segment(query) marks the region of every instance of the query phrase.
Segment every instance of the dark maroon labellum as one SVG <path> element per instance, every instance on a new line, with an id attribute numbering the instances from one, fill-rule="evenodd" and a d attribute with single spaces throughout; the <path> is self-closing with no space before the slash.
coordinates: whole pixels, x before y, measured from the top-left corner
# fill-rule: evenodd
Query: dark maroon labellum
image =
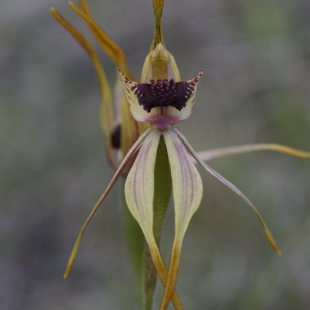
<path id="1" fill-rule="evenodd" d="M 150 83 L 138 83 L 130 88 L 133 91 L 135 91 L 135 95 L 137 96 L 139 104 L 149 113 L 153 108 L 158 107 L 173 107 L 180 111 L 182 109 L 186 106 L 186 102 L 190 99 L 195 88 L 195 81 L 189 81 L 175 82 L 173 78 L 169 80 L 165 79 L 163 80 L 159 79 L 155 82 L 154 80 L 150 80 Z"/>

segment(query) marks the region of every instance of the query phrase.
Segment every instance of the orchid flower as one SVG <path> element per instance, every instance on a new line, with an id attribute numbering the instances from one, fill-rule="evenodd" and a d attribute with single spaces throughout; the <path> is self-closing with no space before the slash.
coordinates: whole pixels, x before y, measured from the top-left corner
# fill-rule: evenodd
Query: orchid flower
<path id="1" fill-rule="evenodd" d="M 65 278 L 69 274 L 76 256 L 82 236 L 89 222 L 124 170 L 129 171 L 125 183 L 125 196 L 128 208 L 140 226 L 149 248 L 151 257 L 159 277 L 164 286 L 164 294 L 159 310 L 165 310 L 171 299 L 176 309 L 183 309 L 179 298 L 175 290 L 180 262 L 183 240 L 191 218 L 200 205 L 203 193 L 203 186 L 201 178 L 195 166 L 195 162 L 199 164 L 212 175 L 242 198 L 257 216 L 262 226 L 268 241 L 277 254 L 281 254 L 273 236 L 254 204 L 234 185 L 204 162 L 217 157 L 262 150 L 272 150 L 303 158 L 310 158 L 310 153 L 275 144 L 267 144 L 233 147 L 196 153 L 184 136 L 176 126 L 177 123 L 186 119 L 191 115 L 198 83 L 204 72 L 199 70 L 198 76 L 186 81 L 181 80 L 179 71 L 173 56 L 165 47 L 162 34 L 161 23 L 161 17 L 164 0 L 153 0 L 155 19 L 155 27 L 154 36 L 150 51 L 145 60 L 140 81 L 136 81 L 127 69 L 124 57 L 120 49 L 93 20 L 85 0 L 80 0 L 81 10 L 70 2 L 70 5 L 76 13 L 86 21 L 95 37 L 106 52 L 119 68 L 119 78 L 122 88 L 118 88 L 123 114 L 121 121 L 121 128 L 131 131 L 129 138 L 122 135 L 122 144 L 128 145 L 123 153 L 123 160 L 115 165 L 117 169 L 111 181 L 83 225 L 72 251 L 65 274 Z M 169 168 L 168 181 L 172 183 L 172 192 L 175 215 L 175 232 L 168 269 L 162 258 L 158 243 L 154 234 L 154 218 L 156 214 L 155 202 L 157 198 L 156 184 L 157 162 L 159 150 L 162 146 L 166 151 Z M 109 89 L 104 72 L 99 62 L 97 54 L 85 38 L 54 9 L 52 9 L 53 15 L 73 36 L 89 54 L 95 66 L 99 79 L 103 101 L 102 108 L 103 127 L 108 141 L 108 148 L 111 148 L 112 119 L 113 119 Z M 134 138 L 137 132 L 141 133 L 139 137 Z"/>

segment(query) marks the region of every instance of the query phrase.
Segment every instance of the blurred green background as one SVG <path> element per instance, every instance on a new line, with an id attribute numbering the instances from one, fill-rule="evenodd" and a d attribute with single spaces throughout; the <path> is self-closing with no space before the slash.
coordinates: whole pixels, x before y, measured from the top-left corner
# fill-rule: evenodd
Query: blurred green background
<path id="1" fill-rule="evenodd" d="M 63 0 L 2 0 L 0 8 L 0 164 L 1 200 L 0 233 L 0 309 L 27 310 L 138 309 L 134 278 L 127 249 L 121 210 L 122 182 L 115 187 L 86 231 L 75 266 L 65 282 L 62 276 L 72 246 L 81 225 L 113 174 L 105 158 L 104 141 L 99 122 L 99 92 L 94 69 L 85 52 L 52 18 L 48 8 L 54 6 L 84 33 L 88 34 L 87 28 Z M 306 0 L 171 0 L 166 2 L 163 21 L 166 46 L 175 57 L 184 80 L 194 77 L 201 68 L 206 72 L 200 82 L 192 117 L 179 126 L 197 151 L 219 147 L 251 143 L 275 142 L 310 151 L 310 2 Z M 284 255 L 278 257 L 268 245 L 258 220 L 242 200 L 201 169 L 205 191 L 201 206 L 191 223 L 185 241 L 177 288 L 186 310 L 220 309 L 256 310 L 261 309 L 310 309 L 310 161 L 293 158 L 277 153 L 263 152 L 215 160 L 209 163 L 236 185 L 255 203 L 273 232 Z M 130 69 L 138 76 L 151 42 L 153 25 L 151 0 L 88 0 L 96 19 L 125 51 Z M 173 231 L 173 211 L 169 210 L 163 240 L 163 254 L 168 258 Z M 115 67 L 102 52 L 102 61 L 112 84 L 115 78 Z M 163 290 L 159 287 L 157 294 L 157 302 Z"/>

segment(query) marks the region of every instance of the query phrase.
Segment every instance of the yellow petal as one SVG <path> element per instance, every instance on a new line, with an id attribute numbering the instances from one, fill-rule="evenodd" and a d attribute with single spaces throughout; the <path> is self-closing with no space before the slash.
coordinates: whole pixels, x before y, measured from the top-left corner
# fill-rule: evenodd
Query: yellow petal
<path id="1" fill-rule="evenodd" d="M 146 129 L 148 124 L 137 124 L 133 118 L 122 86 L 118 77 L 115 86 L 115 92 L 114 101 L 117 113 L 116 118 L 116 123 L 120 124 L 121 140 L 121 150 L 122 154 L 121 158 L 123 158 L 142 132 Z M 101 47 L 105 52 L 115 63 L 117 67 L 131 79 L 135 80 L 135 78 L 127 68 L 125 56 L 122 50 L 94 20 L 87 4 L 86 0 L 80 0 L 80 5 L 82 10 L 78 9 L 72 2 L 70 5 L 75 12 L 86 21 L 92 33 Z M 107 121 L 107 114 L 105 113 L 106 107 L 102 104 L 101 113 L 101 123 L 103 127 Z M 130 168 L 130 164 L 127 166 Z"/>
<path id="2" fill-rule="evenodd" d="M 176 281 L 179 267 L 182 244 L 184 236 L 191 218 L 200 205 L 203 191 L 203 187 L 201 178 L 197 170 L 192 161 L 191 157 L 177 133 L 172 130 L 168 130 L 163 132 L 168 154 L 171 171 L 172 182 L 175 214 L 175 235 L 170 262 L 165 290 L 165 292 L 160 309 L 163 310 L 168 306 Z"/>
<path id="3" fill-rule="evenodd" d="M 80 1 L 82 10 L 75 6 L 75 4 L 69 1 L 70 6 L 80 17 L 86 21 L 89 27 L 97 41 L 100 46 L 111 59 L 116 63 L 117 67 L 127 74 L 129 75 L 126 64 L 125 56 L 122 50 L 106 33 L 92 18 L 90 11 L 87 5 L 86 1 Z"/>
<path id="4" fill-rule="evenodd" d="M 114 158 L 111 143 L 111 136 L 113 129 L 114 115 L 112 107 L 112 101 L 110 88 L 104 71 L 102 67 L 98 56 L 95 50 L 85 37 L 52 7 L 51 12 L 54 17 L 75 39 L 89 55 L 93 63 L 98 77 L 102 102 L 101 107 L 101 115 L 103 130 L 105 137 L 108 158 L 111 164 L 115 167 L 119 166 L 118 165 Z"/>
<path id="5" fill-rule="evenodd" d="M 210 167 L 201 160 L 193 149 L 188 143 L 185 138 L 182 134 L 178 129 L 174 129 L 174 130 L 178 135 L 190 153 L 202 167 L 206 170 L 212 175 L 242 198 L 250 207 L 256 215 L 258 218 L 264 230 L 266 236 L 270 244 L 273 248 L 277 254 L 281 255 L 281 252 L 277 245 L 273 236 L 262 217 L 252 202 L 234 185 L 217 172 Z"/>
<path id="6" fill-rule="evenodd" d="M 310 158 L 310 152 L 306 152 L 282 145 L 274 144 L 250 144 L 246 145 L 227 147 L 217 149 L 213 149 L 208 151 L 197 152 L 197 156 L 203 161 L 208 161 L 212 159 L 217 158 L 233 155 L 241 154 L 246 153 L 258 151 L 274 151 L 284 153 L 295 157 L 304 158 Z"/>

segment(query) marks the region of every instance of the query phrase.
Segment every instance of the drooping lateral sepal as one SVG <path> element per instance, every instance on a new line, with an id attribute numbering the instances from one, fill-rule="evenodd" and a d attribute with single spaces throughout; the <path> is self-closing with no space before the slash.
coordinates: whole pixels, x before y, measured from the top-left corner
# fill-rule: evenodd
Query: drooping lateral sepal
<path id="1" fill-rule="evenodd" d="M 154 188 L 155 184 L 154 179 L 154 175 L 157 151 L 160 139 L 162 134 L 159 130 L 151 129 L 150 132 L 144 141 L 133 165 L 127 177 L 125 185 L 125 196 L 128 207 L 131 213 L 140 225 L 149 247 L 153 262 L 159 277 L 163 284 L 165 285 L 167 278 L 167 271 L 159 250 L 153 231 L 154 201 Z M 171 297 L 176 309 L 182 310 L 182 306 L 177 294 L 173 291 Z"/>
<path id="2" fill-rule="evenodd" d="M 171 197 L 172 189 L 172 184 L 170 168 L 166 145 L 163 136 L 161 136 L 157 151 L 154 175 L 154 193 L 153 208 L 154 212 L 153 223 L 153 229 L 155 240 L 159 248 L 162 235 L 162 229 Z M 145 310 L 151 310 L 153 303 L 157 280 L 157 272 L 149 249 L 146 245 L 144 253 L 143 262 L 145 270 L 143 274 L 144 286 L 143 302 L 144 302 L 142 309 Z"/>
<path id="3" fill-rule="evenodd" d="M 90 221 L 99 208 L 101 204 L 105 199 L 113 187 L 115 183 L 130 160 L 141 146 L 143 141 L 150 133 L 151 129 L 147 129 L 144 133 L 141 134 L 139 138 L 132 147 L 129 151 L 120 165 L 106 189 L 101 196 L 93 208 L 91 212 L 84 223 L 79 233 L 74 245 L 64 274 L 64 279 L 68 276 L 71 270 L 75 260 L 79 247 L 82 237 Z"/>
<path id="4" fill-rule="evenodd" d="M 171 171 L 173 194 L 175 213 L 175 235 L 172 250 L 167 279 L 164 295 L 160 309 L 163 310 L 167 307 L 176 283 L 180 260 L 183 239 L 191 218 L 198 208 L 202 199 L 203 187 L 201 178 L 197 170 L 192 161 L 192 159 L 184 144 L 172 128 L 163 132 L 168 154 Z"/>
<path id="5" fill-rule="evenodd" d="M 126 179 L 125 188 L 125 195 L 128 207 L 133 216 L 137 220 L 146 236 L 149 236 L 153 234 L 153 209 L 154 187 L 154 173 L 157 150 L 161 133 L 156 130 L 152 130 L 146 138 Z"/>

